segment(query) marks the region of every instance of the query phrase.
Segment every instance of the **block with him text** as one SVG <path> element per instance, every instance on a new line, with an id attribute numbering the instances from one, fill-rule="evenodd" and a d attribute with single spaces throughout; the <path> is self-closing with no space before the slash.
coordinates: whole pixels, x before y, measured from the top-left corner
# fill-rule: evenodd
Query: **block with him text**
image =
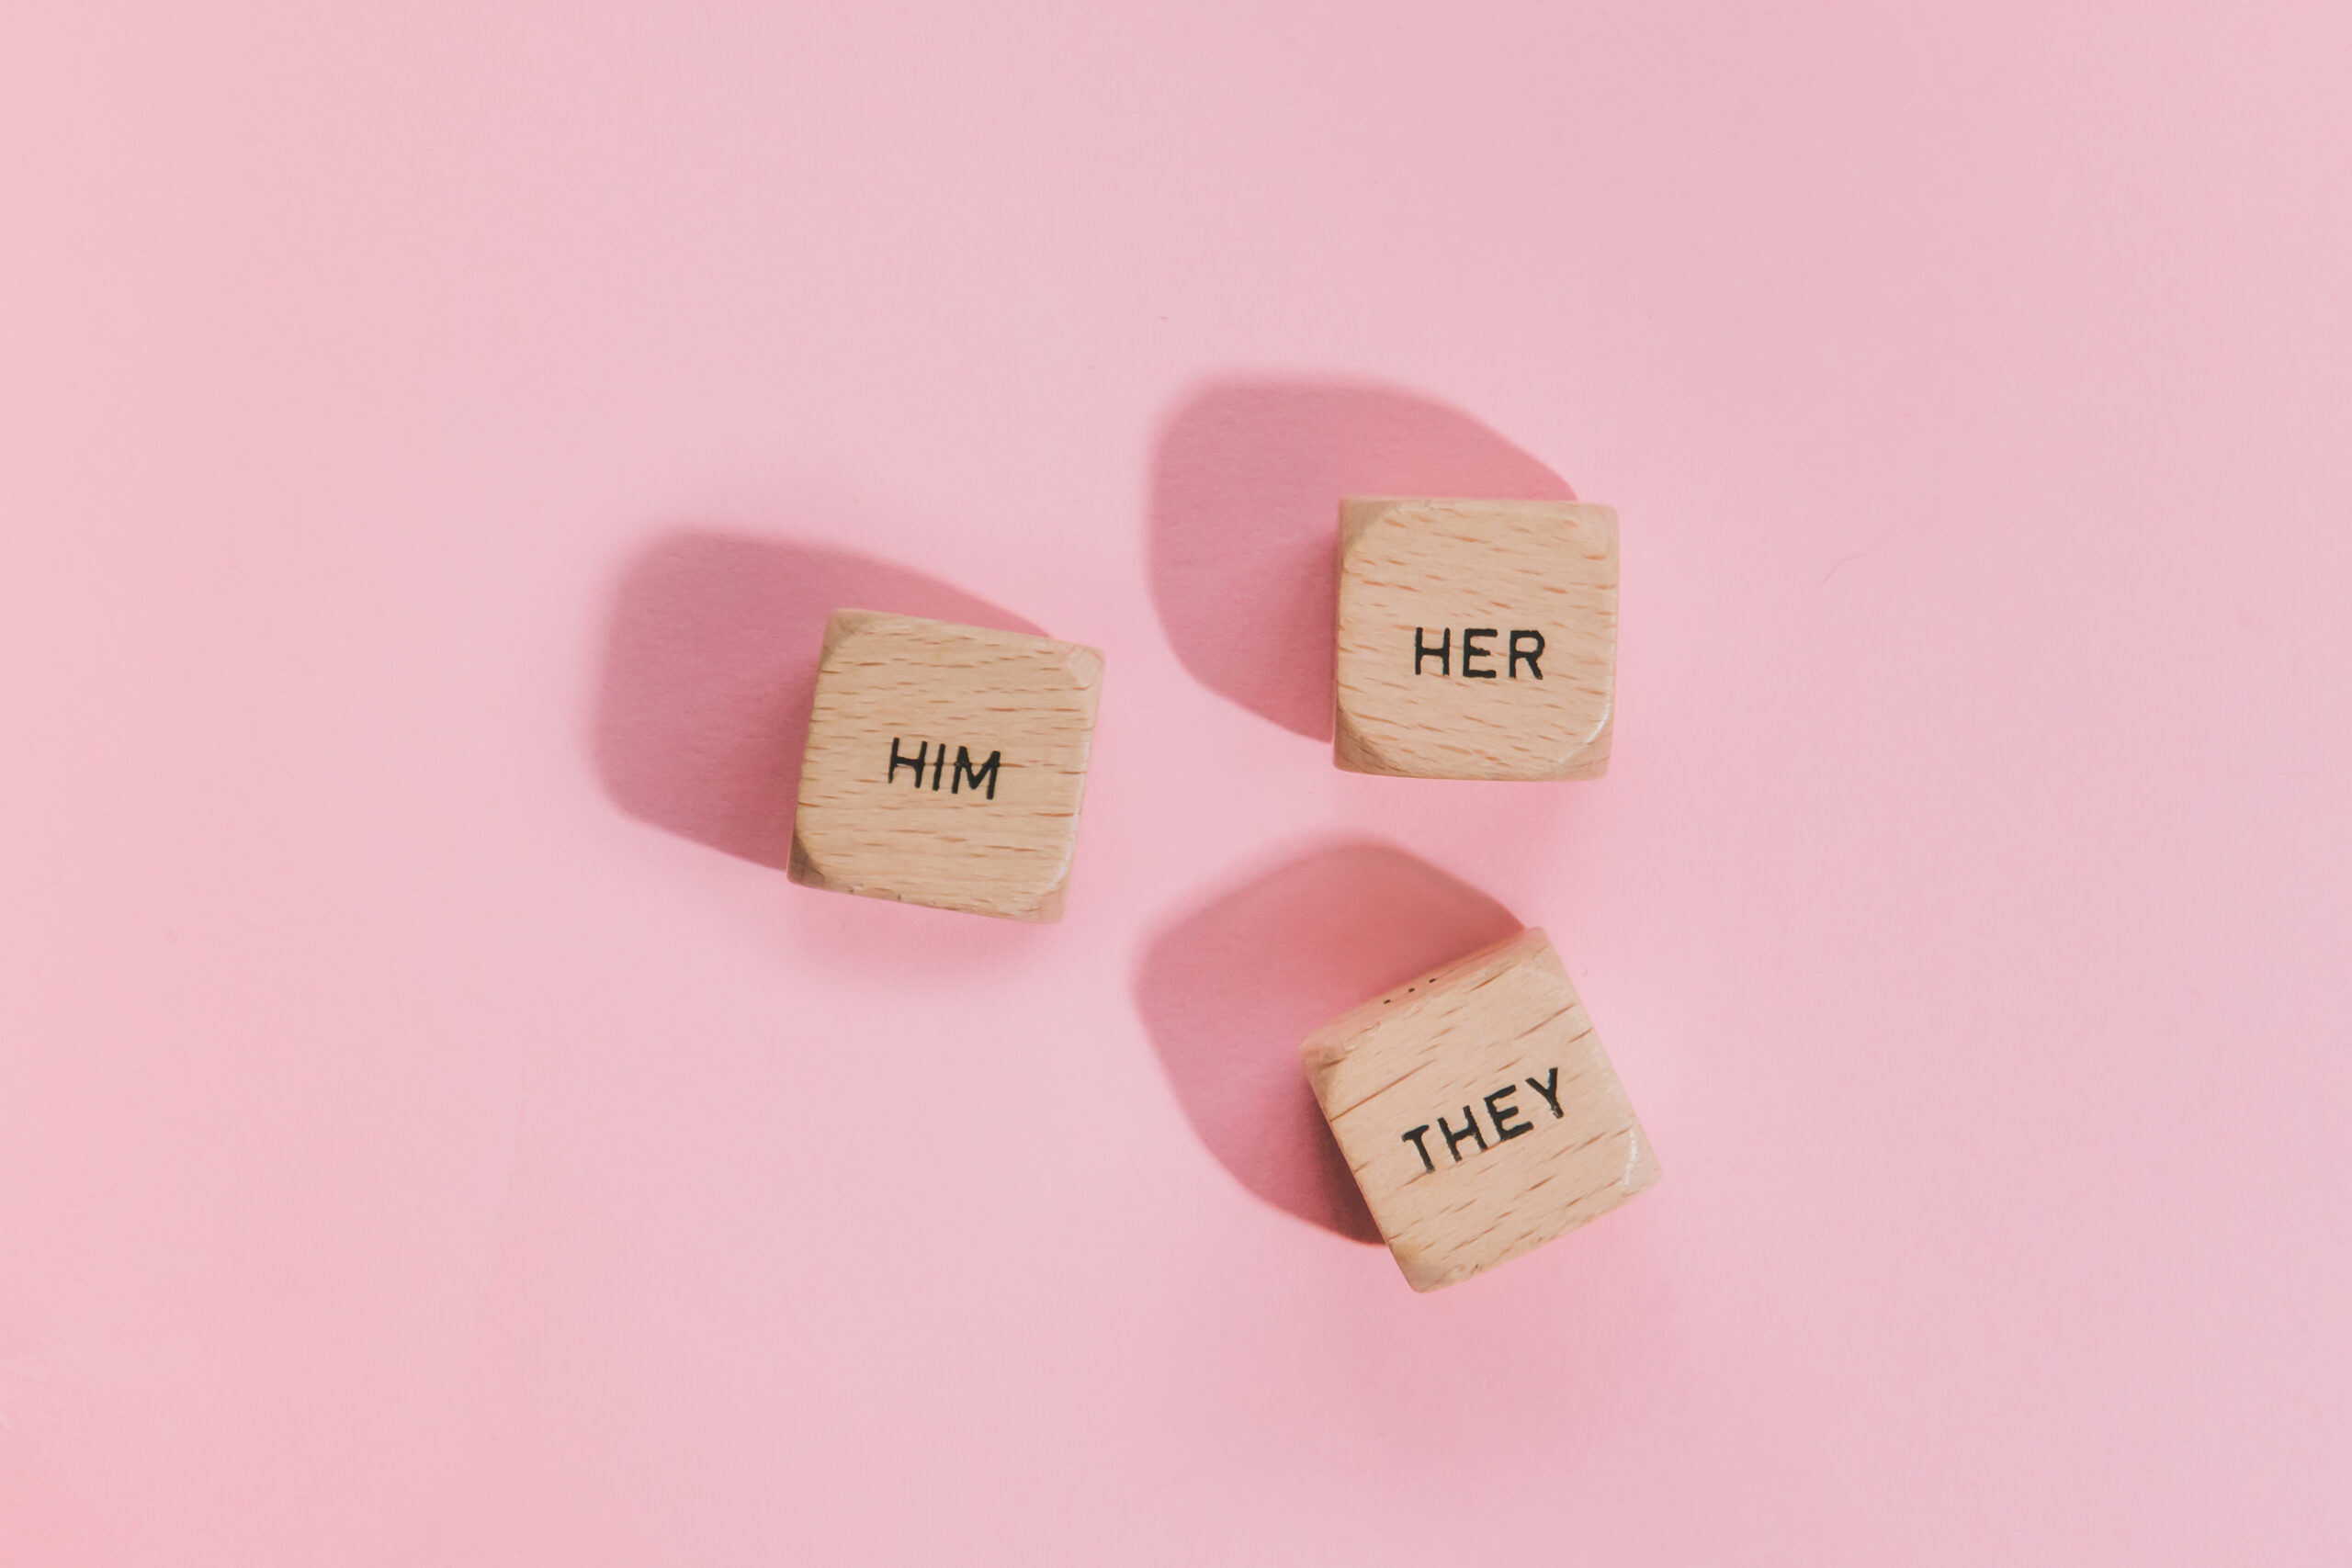
<path id="1" fill-rule="evenodd" d="M 1038 637 L 860 610 L 839 610 L 827 622 L 793 831 L 789 874 L 795 882 L 838 891 L 1031 921 L 1058 920 L 1069 878 L 1102 668 L 1102 655 L 1092 649 Z"/>

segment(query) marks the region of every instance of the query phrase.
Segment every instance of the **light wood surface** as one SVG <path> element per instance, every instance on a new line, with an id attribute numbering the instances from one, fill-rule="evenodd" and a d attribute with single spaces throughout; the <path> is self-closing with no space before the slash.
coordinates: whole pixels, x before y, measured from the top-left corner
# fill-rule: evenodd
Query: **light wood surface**
<path id="1" fill-rule="evenodd" d="M 1059 919 L 1071 865 L 1102 666 L 1098 650 L 1048 638 L 860 610 L 839 610 L 828 621 L 802 772 L 788 874 L 797 882 L 833 890 L 1033 921 Z"/>
<path id="2" fill-rule="evenodd" d="M 1342 502 L 1336 678 L 1335 761 L 1345 771 L 1394 775 L 1476 780 L 1598 779 L 1608 768 L 1613 711 L 1618 584 L 1618 524 L 1611 507 L 1567 502 L 1352 498 Z M 1416 657 L 1417 645 L 1444 652 Z"/>
<path id="3" fill-rule="evenodd" d="M 1660 1168 L 1567 976 L 1544 931 L 1532 929 L 1426 974 L 1350 1012 L 1309 1037 L 1301 1051 L 1314 1090 L 1377 1224 L 1411 1286 L 1424 1292 L 1458 1282 L 1600 1217 L 1656 1182 Z"/>

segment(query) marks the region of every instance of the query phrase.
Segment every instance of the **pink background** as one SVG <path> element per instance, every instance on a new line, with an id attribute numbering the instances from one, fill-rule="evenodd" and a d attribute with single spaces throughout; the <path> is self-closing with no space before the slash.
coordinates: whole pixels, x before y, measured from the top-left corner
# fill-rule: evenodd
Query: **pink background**
<path id="1" fill-rule="evenodd" d="M 2352 1556 L 2352 31 L 2340 6 L 1710 7 L 1319 4 L 135 6 L 17 2 L 0 35 L 0 1559 L 13 1566 L 945 1562 L 2343 1562 Z M 1525 920 L 1554 934 L 1663 1156 L 1661 1187 L 1590 1230 L 1466 1287 L 1415 1297 L 1334 1181 L 1288 1056 L 1305 1029 L 1411 965 Z M 1098 752 L 1067 923 L 1036 930 L 807 892 L 776 870 L 818 619 L 841 601 L 1041 627 L 1108 652 Z M 1322 742 L 1331 505 L 1342 489 L 1475 487 L 1608 501 L 1623 514 L 1623 634 L 1615 768 L 1595 784 L 1484 787 L 1341 776 Z"/>

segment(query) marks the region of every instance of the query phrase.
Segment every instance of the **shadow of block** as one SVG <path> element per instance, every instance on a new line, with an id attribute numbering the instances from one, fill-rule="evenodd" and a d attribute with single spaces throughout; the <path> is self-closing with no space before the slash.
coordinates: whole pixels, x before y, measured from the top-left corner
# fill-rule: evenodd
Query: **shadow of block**
<path id="1" fill-rule="evenodd" d="M 1008 612 L 919 573 L 835 549 L 711 531 L 686 530 L 660 538 L 628 567 L 615 598 L 592 741 L 596 768 L 609 797 L 626 813 L 694 841 L 777 870 L 785 869 L 824 623 L 834 608 L 865 608 L 1037 635 L 1039 628 Z"/>
<path id="2" fill-rule="evenodd" d="M 1516 932 L 1521 925 L 1498 902 L 1396 848 L 1353 841 L 1318 849 L 1211 897 L 1148 941 L 1133 987 L 1137 1008 L 1182 1105 L 1204 1144 L 1245 1188 L 1278 1208 L 1351 1239 L 1378 1243 L 1379 1235 L 1317 1104 L 1297 1056 L 1301 1043 L 1313 1030 L 1416 972 Z"/>
<path id="3" fill-rule="evenodd" d="M 1168 420 L 1158 441 L 1151 494 L 1150 571 L 1155 602 L 1170 642 L 1185 668 L 1208 686 L 1257 714 L 1311 739 L 1331 739 L 1339 501 L 1351 493 L 1574 500 L 1566 481 L 1530 455 L 1456 408 L 1375 384 L 1236 381 L 1194 392 Z"/>

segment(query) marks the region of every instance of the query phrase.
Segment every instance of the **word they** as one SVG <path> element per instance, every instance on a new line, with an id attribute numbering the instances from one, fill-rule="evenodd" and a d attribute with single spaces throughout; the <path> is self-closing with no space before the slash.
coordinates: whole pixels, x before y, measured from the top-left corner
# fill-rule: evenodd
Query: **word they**
<path id="1" fill-rule="evenodd" d="M 1497 1145 L 1535 1131 L 1535 1124 L 1520 1119 L 1525 1112 L 1509 1101 L 1520 1086 L 1514 1082 L 1483 1097 L 1482 1100 L 1496 1134 Z M 1456 1132 L 1444 1115 L 1436 1119 L 1435 1127 L 1454 1164 L 1462 1163 L 1461 1144 L 1475 1141 L 1476 1152 L 1485 1152 L 1490 1146 L 1470 1104 L 1462 1106 L 1463 1128 Z M 1523 1082 L 1544 1100 L 1555 1120 L 1565 1116 L 1558 1099 L 1558 1067 L 1555 1066 L 1544 1081 L 1528 1077 Z M 1428 1173 L 1437 1168 L 1425 1139 L 1432 1129 L 1428 1123 L 1404 1133 L 1399 1140 L 1413 1144 Z"/>
<path id="2" fill-rule="evenodd" d="M 950 774 L 946 744 L 939 743 L 934 758 L 930 742 L 920 743 L 916 757 L 909 760 L 900 753 L 899 738 L 892 737 L 889 750 L 889 768 L 885 784 L 894 784 L 900 767 L 912 770 L 914 788 L 923 790 L 926 764 L 930 772 L 929 790 L 938 792 L 944 774 L 948 778 L 948 794 L 959 794 L 967 782 L 977 794 L 985 785 L 985 798 L 993 801 L 1001 753 L 993 750 L 977 769 L 973 766 L 968 748 L 957 746 L 952 771 Z"/>
<path id="3" fill-rule="evenodd" d="M 1546 645 L 1542 632 L 1531 629 L 1510 629 L 1505 657 L 1509 676 L 1517 680 L 1522 661 L 1534 680 L 1544 679 L 1539 661 Z M 1503 635 L 1499 628 L 1466 628 L 1462 631 L 1459 676 L 1473 679 L 1496 679 L 1502 671 L 1474 667 L 1474 663 L 1499 656 L 1479 641 Z M 1415 627 L 1414 673 L 1424 673 L 1425 661 L 1435 660 L 1440 676 L 1453 674 L 1453 630 L 1441 627 L 1442 641 L 1433 648 L 1425 642 L 1425 628 Z"/>

